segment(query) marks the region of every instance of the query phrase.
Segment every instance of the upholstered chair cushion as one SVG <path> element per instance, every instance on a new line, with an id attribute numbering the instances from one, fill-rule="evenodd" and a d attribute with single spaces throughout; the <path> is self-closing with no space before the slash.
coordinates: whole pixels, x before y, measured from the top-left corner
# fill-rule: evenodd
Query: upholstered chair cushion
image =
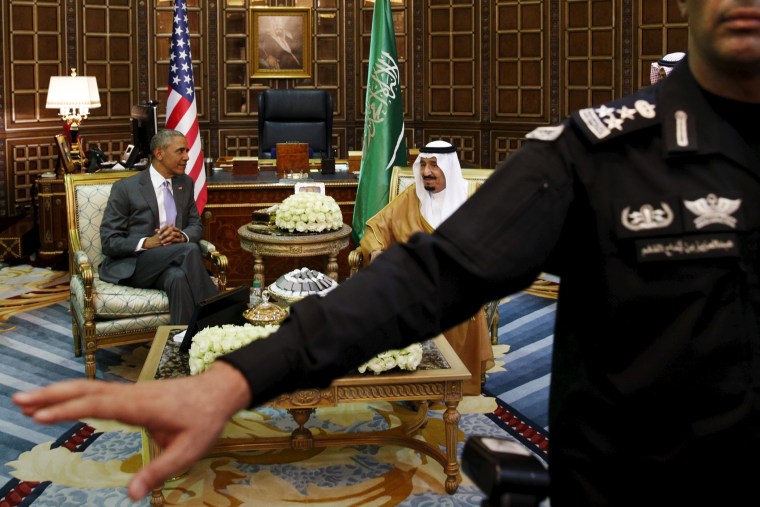
<path id="1" fill-rule="evenodd" d="M 109 283 L 101 280 L 96 275 L 94 279 L 93 302 L 96 319 L 108 319 L 130 317 L 138 315 L 167 313 L 169 306 L 168 299 L 165 292 L 155 289 L 141 289 Z M 85 289 L 81 279 L 77 277 L 71 280 L 71 296 L 84 305 Z"/>
<path id="2" fill-rule="evenodd" d="M 84 185 L 76 187 L 76 195 L 78 211 L 78 225 L 80 245 L 96 272 L 103 258 L 100 236 L 100 227 L 102 219 L 109 197 L 112 183 L 104 184 Z"/>

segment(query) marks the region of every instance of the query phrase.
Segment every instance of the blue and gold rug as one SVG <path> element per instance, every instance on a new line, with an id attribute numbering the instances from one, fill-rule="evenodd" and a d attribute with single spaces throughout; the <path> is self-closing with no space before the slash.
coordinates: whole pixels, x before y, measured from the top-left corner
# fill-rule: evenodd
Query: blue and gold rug
<path id="1" fill-rule="evenodd" d="M 69 273 L 25 265 L 9 266 L 0 262 L 0 332 L 10 327 L 7 323 L 10 316 L 26 311 L 42 307 L 67 300 L 69 296 L 68 284 L 69 278 Z"/>
<path id="2" fill-rule="evenodd" d="M 141 441 L 139 429 L 108 421 L 88 420 L 74 424 L 41 427 L 23 416 L 9 403 L 11 393 L 60 380 L 84 376 L 82 359 L 73 357 L 68 304 L 57 303 L 9 317 L 9 323 L 16 327 L 0 335 L 0 441 L 0 503 L 38 507 L 69 505 L 133 505 L 126 495 L 125 487 L 132 474 L 141 464 Z M 308 503 L 335 506 L 345 505 L 410 506 L 433 504 L 479 506 L 484 496 L 465 475 L 456 494 L 448 495 L 444 490 L 444 475 L 438 462 L 409 449 L 392 446 L 358 446 L 349 448 L 255 452 L 205 459 L 164 489 L 168 505 L 192 506 L 289 505 Z M 466 398 L 460 405 L 460 443 L 469 435 L 515 436 L 544 458 L 549 447 L 545 419 L 548 378 L 542 367 L 529 380 L 526 376 L 539 355 L 542 364 L 550 358 L 550 342 L 546 350 L 546 318 L 553 318 L 553 300 L 522 292 L 500 306 L 500 345 L 495 346 L 496 365 L 487 376 L 486 396 Z M 413 415 L 405 404 L 373 403 L 318 410 L 308 423 L 312 431 L 334 432 L 375 430 L 397 425 Z M 135 381 L 148 349 L 144 346 L 98 350 L 98 376 L 111 380 Z M 250 413 L 248 428 L 267 435 L 287 435 L 294 429 L 292 418 L 285 412 L 265 407 Z M 443 446 L 443 406 L 434 406 L 428 423 L 418 438 Z M 146 499 L 135 505 L 150 505 Z"/>

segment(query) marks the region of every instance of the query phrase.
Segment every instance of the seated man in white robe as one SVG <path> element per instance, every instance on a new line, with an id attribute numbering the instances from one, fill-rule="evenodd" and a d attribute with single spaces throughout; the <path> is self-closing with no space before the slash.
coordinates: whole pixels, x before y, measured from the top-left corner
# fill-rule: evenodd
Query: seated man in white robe
<path id="1" fill-rule="evenodd" d="M 423 147 L 413 165 L 415 184 L 406 189 L 368 221 L 360 245 L 364 259 L 370 261 L 393 244 L 407 241 L 412 234 L 422 231 L 430 233 L 463 204 L 468 196 L 468 185 L 462 174 L 455 146 L 443 141 L 434 141 Z M 481 382 L 485 371 L 493 366 L 493 354 L 485 314 L 482 309 L 470 319 L 442 333 L 473 376 L 464 386 L 464 395 L 478 395 L 481 391 Z"/>

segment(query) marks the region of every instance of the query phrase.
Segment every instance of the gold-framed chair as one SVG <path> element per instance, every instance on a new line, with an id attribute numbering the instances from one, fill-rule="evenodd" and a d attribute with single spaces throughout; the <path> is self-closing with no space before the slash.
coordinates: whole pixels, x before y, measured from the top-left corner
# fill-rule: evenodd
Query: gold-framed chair
<path id="1" fill-rule="evenodd" d="M 84 351 L 85 371 L 88 378 L 96 378 L 95 351 L 101 348 L 151 341 L 158 326 L 169 324 L 169 304 L 165 292 L 155 289 L 141 289 L 109 283 L 99 279 L 98 268 L 103 259 L 100 236 L 100 226 L 112 186 L 118 180 L 137 173 L 133 171 L 113 171 L 93 174 L 66 174 L 64 183 L 66 192 L 67 222 L 69 235 L 70 304 L 75 356 L 80 357 Z M 227 258 L 216 250 L 213 244 L 202 239 L 200 245 L 203 256 L 213 269 L 219 290 L 224 292 L 226 285 Z"/>
<path id="2" fill-rule="evenodd" d="M 415 184 L 414 176 L 412 167 L 393 166 L 391 175 L 389 191 L 389 203 L 408 187 Z M 468 196 L 472 195 L 493 172 L 493 169 L 471 168 L 462 168 L 462 174 L 468 183 Z M 493 301 L 486 304 L 485 308 L 491 342 L 494 345 L 498 343 L 498 328 L 499 322 L 498 301 Z M 353 276 L 365 262 L 361 248 L 357 248 L 349 253 L 348 261 L 350 268 L 349 276 Z"/>

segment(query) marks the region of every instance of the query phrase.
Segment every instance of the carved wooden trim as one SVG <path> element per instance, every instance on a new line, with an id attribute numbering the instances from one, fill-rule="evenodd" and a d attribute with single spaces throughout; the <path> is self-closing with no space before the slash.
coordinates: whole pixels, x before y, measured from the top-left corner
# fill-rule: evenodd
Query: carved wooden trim
<path id="1" fill-rule="evenodd" d="M 207 22 L 208 29 L 205 34 L 205 38 L 208 46 L 208 76 L 206 89 L 209 97 L 209 121 L 213 124 L 218 122 L 219 116 L 219 77 L 218 73 L 219 63 L 219 11 L 216 7 L 216 2 L 212 1 L 208 3 Z M 220 155 L 219 148 L 219 138 L 215 135 L 209 135 L 210 149 L 210 153 L 205 153 L 205 157 L 211 157 L 216 158 Z"/>
<path id="2" fill-rule="evenodd" d="M 0 216 L 4 217 L 8 215 L 8 204 L 7 200 L 8 192 L 8 187 L 6 175 L 6 161 L 5 140 L 0 137 Z M 5 99 L 4 76 L 6 61 L 4 50 L 0 49 L 0 59 L 3 63 L 0 67 L 0 134 L 5 134 L 5 118 L 4 103 Z M 6 27 L 11 23 L 7 18 L 8 14 L 7 10 L 8 6 L 4 3 L 0 8 L 0 27 L 2 30 L 0 33 L 0 41 L 5 49 L 9 37 L 6 36 L 8 31 Z"/>
<path id="3" fill-rule="evenodd" d="M 633 72 L 633 68 L 637 63 L 632 55 L 632 49 L 634 44 L 633 27 L 633 12 L 631 0 L 623 0 L 622 11 L 622 85 L 621 91 L 623 96 L 629 95 L 634 91 L 633 76 L 639 74 Z"/>
<path id="4" fill-rule="evenodd" d="M 345 75 L 347 79 L 355 79 L 355 64 L 356 58 L 348 55 L 361 55 L 360 49 L 355 38 L 354 19 L 361 14 L 355 8 L 354 0 L 345 0 L 345 12 L 350 14 L 344 15 L 345 23 L 345 30 L 346 38 L 344 42 L 344 48 L 354 48 L 354 50 L 349 52 L 345 52 Z M 345 103 L 346 121 L 353 121 L 356 117 L 356 89 L 361 87 L 353 86 L 346 86 L 344 91 L 345 95 Z M 351 128 L 346 128 L 346 157 L 350 146 L 356 149 L 357 144 L 355 133 L 355 129 Z M 355 81 L 361 85 L 361 75 Z"/>
<path id="5" fill-rule="evenodd" d="M 76 0 L 67 0 L 65 3 L 66 12 L 65 19 L 66 19 L 65 26 L 67 52 L 65 60 L 68 63 L 65 71 L 73 67 L 79 70 L 77 63 L 77 33 L 77 12 Z M 64 75 L 68 75 L 67 71 Z"/>
<path id="6" fill-rule="evenodd" d="M 138 90 L 139 102 L 147 101 L 150 98 L 148 78 L 149 74 L 148 25 L 147 21 L 149 15 L 148 0 L 139 0 L 137 8 L 137 32 L 138 42 L 137 46 L 138 74 Z"/>
<path id="7" fill-rule="evenodd" d="M 319 405 L 323 400 L 330 405 L 334 405 L 336 402 L 336 398 L 333 390 L 331 389 L 322 390 L 318 389 L 303 389 L 290 394 L 280 396 L 278 400 L 280 402 L 286 402 L 290 405 L 297 406 L 304 406 L 306 407 Z"/>
<path id="8" fill-rule="evenodd" d="M 427 399 L 431 397 L 437 397 L 445 395 L 445 387 L 443 383 L 439 382 L 433 382 L 431 383 L 412 383 L 403 385 L 351 386 L 339 386 L 337 389 L 337 397 L 338 401 L 345 400 L 372 399 L 378 398 L 397 397 Z"/>
<path id="9" fill-rule="evenodd" d="M 0 66 L 0 133 L 4 132 L 6 123 L 4 107 L 5 96 L 4 77 L 6 65 L 6 57 L 2 50 L 0 50 L 0 61 L 3 63 Z M 7 18 L 8 14 L 6 10 L 7 6 L 3 5 L 0 9 L 0 43 L 5 48 L 10 38 L 7 35 L 10 22 Z M 2 139 L 0 139 L 0 185 L 4 185 L 3 177 L 4 175 L 5 157 Z M 0 208 L 0 215 L 4 214 L 1 206 Z M 3 186 L 0 190 L 5 189 Z"/>
<path id="10" fill-rule="evenodd" d="M 413 83 L 422 83 L 424 76 L 424 64 L 423 51 L 425 38 L 424 27 L 424 22 L 425 16 L 422 11 L 422 2 L 415 2 L 413 6 L 413 12 L 412 16 L 413 24 L 412 30 L 413 36 L 413 53 L 414 63 L 412 71 L 413 77 Z M 414 147 L 414 144 L 420 145 L 421 142 L 424 146 L 423 128 L 416 124 L 424 119 L 424 100 L 423 91 L 424 87 L 416 85 L 413 89 L 413 96 L 414 106 L 411 112 L 413 125 L 413 143 L 407 143 L 407 149 Z"/>
<path id="11" fill-rule="evenodd" d="M 556 123 L 560 121 L 560 99 L 561 95 L 560 90 L 560 85 L 561 81 L 560 74 L 560 9 L 559 0 L 552 0 L 549 7 L 550 25 L 550 123 Z"/>
<path id="12" fill-rule="evenodd" d="M 490 129 L 484 121 L 491 118 L 491 96 L 490 91 L 491 81 L 490 77 L 491 59 L 491 26 L 490 22 L 491 16 L 491 1 L 481 1 L 480 8 L 481 15 L 479 18 L 481 25 L 479 40 L 481 52 L 481 107 L 479 113 L 479 119 L 484 127 L 481 130 L 481 166 L 486 167 L 491 167 L 491 144 L 488 140 L 490 139 Z"/>

